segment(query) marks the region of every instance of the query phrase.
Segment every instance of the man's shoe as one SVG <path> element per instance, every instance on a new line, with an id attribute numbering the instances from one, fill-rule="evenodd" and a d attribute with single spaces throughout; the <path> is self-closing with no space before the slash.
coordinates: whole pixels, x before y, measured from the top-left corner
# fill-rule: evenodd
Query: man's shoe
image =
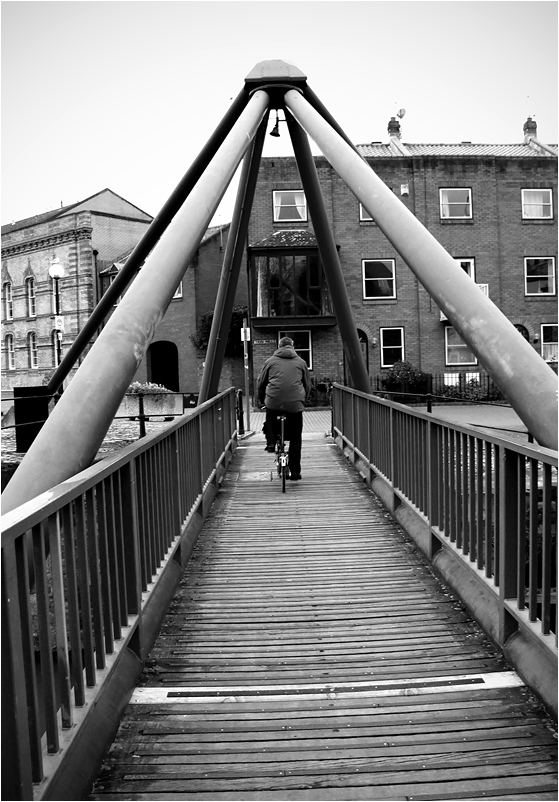
<path id="1" fill-rule="evenodd" d="M 301 480 L 301 478 L 302 478 L 300 473 L 290 473 L 289 478 L 289 479 L 294 481 Z"/>
<path id="2" fill-rule="evenodd" d="M 271 453 L 275 453 L 275 447 L 273 446 L 266 446 L 265 449 L 265 451 Z"/>

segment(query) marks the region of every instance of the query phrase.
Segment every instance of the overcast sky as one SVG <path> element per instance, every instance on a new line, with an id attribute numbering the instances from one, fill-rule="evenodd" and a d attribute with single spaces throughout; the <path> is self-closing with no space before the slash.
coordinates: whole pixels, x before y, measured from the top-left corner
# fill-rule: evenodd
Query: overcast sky
<path id="1" fill-rule="evenodd" d="M 2 1 L 2 224 L 79 201 L 107 187 L 150 214 L 156 214 L 206 142 L 255 65 L 270 58 L 290 61 L 307 75 L 309 84 L 355 144 L 387 140 L 387 122 L 401 107 L 407 111 L 402 121 L 402 141 L 412 143 L 515 143 L 523 141 L 523 124 L 529 115 L 536 120 L 541 141 L 557 144 L 557 3 L 553 0 L 384 1 L 320 0 L 255 0 L 251 2 L 118 0 L 34 2 Z M 292 155 L 284 125 L 280 139 L 266 137 L 264 155 Z M 232 188 L 226 195 L 214 222 L 229 222 L 235 196 Z"/>

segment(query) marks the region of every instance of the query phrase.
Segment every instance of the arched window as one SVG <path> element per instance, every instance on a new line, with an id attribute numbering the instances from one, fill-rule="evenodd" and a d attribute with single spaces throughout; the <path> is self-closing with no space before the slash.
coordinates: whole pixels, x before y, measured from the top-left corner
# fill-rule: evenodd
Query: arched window
<path id="1" fill-rule="evenodd" d="M 13 310 L 12 287 L 12 283 L 8 281 L 3 283 L 3 296 L 4 312 L 4 316 L 6 320 L 13 320 Z"/>
<path id="2" fill-rule="evenodd" d="M 7 334 L 5 338 L 6 361 L 7 369 L 10 370 L 15 370 L 15 355 L 14 336 L 11 334 Z"/>
<path id="3" fill-rule="evenodd" d="M 36 317 L 36 308 L 35 285 L 35 279 L 32 277 L 28 277 L 25 282 L 26 288 L 27 310 L 27 317 Z"/>
<path id="4" fill-rule="evenodd" d="M 34 369 L 38 369 L 38 361 L 37 338 L 35 332 L 30 332 L 27 339 L 28 351 L 28 362 L 29 368 Z"/>
<path id="5" fill-rule="evenodd" d="M 62 356 L 62 330 L 54 329 L 51 336 L 51 342 L 53 359 L 53 363 L 56 368 L 60 365 Z"/>

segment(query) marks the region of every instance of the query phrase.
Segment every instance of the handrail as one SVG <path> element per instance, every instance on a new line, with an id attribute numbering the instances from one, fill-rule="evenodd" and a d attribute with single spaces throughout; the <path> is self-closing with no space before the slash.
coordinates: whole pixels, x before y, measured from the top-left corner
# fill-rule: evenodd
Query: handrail
<path id="1" fill-rule="evenodd" d="M 88 712 L 93 709 L 110 673 L 128 647 L 141 661 L 148 646 L 144 628 L 153 627 L 153 613 L 145 614 L 171 562 L 181 562 L 181 543 L 192 520 L 206 513 L 208 488 L 222 478 L 236 443 L 235 392 L 230 388 L 171 423 L 5 514 L 2 518 L 2 678 L 3 734 L 2 799 L 43 799 L 46 784 L 52 780 Z M 29 592 L 29 559 L 33 564 L 35 593 Z"/>
<path id="2" fill-rule="evenodd" d="M 395 513 L 401 504 L 410 508 L 429 534 L 423 541 L 425 552 L 432 560 L 441 548 L 456 554 L 491 594 L 495 603 L 496 617 L 489 625 L 493 639 L 504 648 L 512 634 L 519 632 L 536 643 L 555 662 L 557 658 L 556 592 L 557 458 L 556 451 L 455 424 L 401 404 L 335 384 L 333 388 L 333 434 L 361 468 L 372 487 L 382 488 L 389 507 Z"/>

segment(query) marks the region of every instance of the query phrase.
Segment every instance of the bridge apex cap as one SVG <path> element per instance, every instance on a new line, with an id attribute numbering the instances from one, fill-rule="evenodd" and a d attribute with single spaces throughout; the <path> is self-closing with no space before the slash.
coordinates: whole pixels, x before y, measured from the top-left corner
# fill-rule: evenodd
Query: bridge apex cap
<path id="1" fill-rule="evenodd" d="M 259 62 L 250 72 L 245 79 L 246 83 L 254 84 L 259 83 L 279 82 L 298 83 L 306 81 L 307 77 L 301 70 L 294 65 L 284 60 L 277 59 Z"/>

